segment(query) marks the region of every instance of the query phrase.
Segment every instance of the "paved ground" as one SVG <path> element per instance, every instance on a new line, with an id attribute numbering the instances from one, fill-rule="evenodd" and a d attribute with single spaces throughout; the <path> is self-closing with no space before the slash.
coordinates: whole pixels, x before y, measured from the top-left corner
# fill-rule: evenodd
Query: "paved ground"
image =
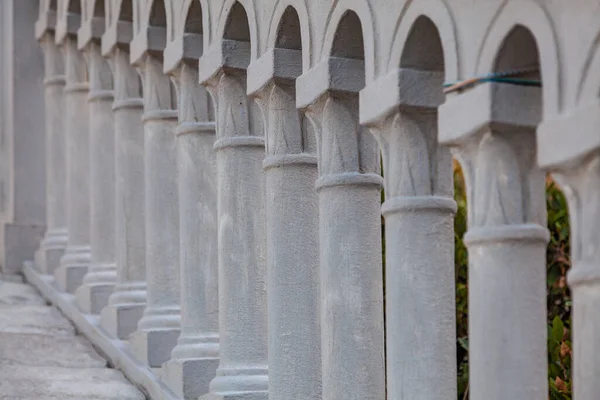
<path id="1" fill-rule="evenodd" d="M 86 339 L 76 334 L 73 327 L 54 307 L 47 305 L 34 288 L 27 284 L 10 282 L 0 280 L 0 400 L 142 400 L 146 397 L 116 370 L 108 368 L 105 360 L 101 358 Z"/>

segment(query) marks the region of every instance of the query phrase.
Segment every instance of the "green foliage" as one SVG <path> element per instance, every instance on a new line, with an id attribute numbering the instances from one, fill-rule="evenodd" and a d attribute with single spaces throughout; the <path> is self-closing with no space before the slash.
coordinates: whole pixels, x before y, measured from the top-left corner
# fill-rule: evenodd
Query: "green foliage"
<path id="1" fill-rule="evenodd" d="M 571 345 L 570 336 L 571 324 L 570 317 L 571 303 L 570 294 L 566 281 L 566 273 L 570 265 L 569 234 L 569 222 L 567 204 L 564 196 L 552 180 L 548 179 L 546 183 L 546 192 L 548 216 L 548 227 L 551 237 L 547 252 L 547 296 L 548 318 L 548 375 L 550 400 L 571 400 Z M 458 206 L 458 210 L 455 220 L 455 255 L 456 289 L 458 389 L 458 399 L 468 399 L 468 282 L 467 277 L 468 255 L 462 239 L 467 229 L 467 208 L 465 184 L 459 165 L 455 163 L 454 173 L 455 196 Z"/>

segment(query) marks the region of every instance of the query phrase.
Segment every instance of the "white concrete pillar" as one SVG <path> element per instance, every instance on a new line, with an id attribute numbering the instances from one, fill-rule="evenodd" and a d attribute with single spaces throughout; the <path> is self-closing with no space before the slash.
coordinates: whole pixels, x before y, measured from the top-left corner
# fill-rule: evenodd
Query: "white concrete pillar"
<path id="1" fill-rule="evenodd" d="M 163 367 L 165 380 L 175 393 L 184 398 L 196 400 L 199 396 L 208 393 L 210 381 L 214 378 L 219 363 L 218 298 L 217 182 L 216 163 L 213 147 L 215 139 L 215 121 L 209 95 L 204 87 L 198 83 L 198 71 L 194 65 L 198 60 L 180 63 L 173 72 L 179 95 L 179 123 L 176 132 L 179 181 L 181 314 L 181 334 L 168 362 Z"/>
<path id="2" fill-rule="evenodd" d="M 441 400 L 456 398 L 457 389 L 456 370 L 456 329 L 454 267 L 454 233 L 453 218 L 457 208 L 453 196 L 452 159 L 448 149 L 439 147 L 437 143 L 437 108 L 443 101 L 443 73 L 402 69 L 398 69 L 368 86 L 361 93 L 361 122 L 368 123 L 378 140 L 383 158 L 385 197 L 382 210 L 385 220 L 386 250 L 386 312 L 387 392 L 389 398 Z M 396 99 L 393 104 L 386 104 L 380 99 Z"/>
<path id="3" fill-rule="evenodd" d="M 546 120 L 540 126 L 537 133 L 538 145 L 538 163 L 546 170 L 550 172 L 559 184 L 568 201 L 570 222 L 571 258 L 572 266 L 566 278 L 571 289 L 572 307 L 572 323 L 571 328 L 572 352 L 573 398 L 579 400 L 588 400 L 597 399 L 600 394 L 600 383 L 598 379 L 600 372 L 599 342 L 600 322 L 600 250 L 598 246 L 600 238 L 600 139 L 598 132 L 600 116 L 597 105 L 579 107 L 566 114 Z"/>
<path id="4" fill-rule="evenodd" d="M 572 354 L 573 388 L 573 396 L 578 400 L 589 400 L 596 399 L 600 393 L 600 385 L 597 378 L 600 371 L 600 362 L 597 348 L 600 323 L 598 308 L 600 301 L 599 283 L 600 279 L 600 254 L 597 243 L 600 237 L 599 225 L 600 205 L 600 156 L 597 151 L 595 154 L 588 156 L 584 162 L 575 167 L 558 170 L 553 174 L 561 186 L 568 199 L 571 225 L 571 257 L 573 264 L 567 276 L 573 304 L 572 315 L 572 336 L 573 350 Z"/>
<path id="5" fill-rule="evenodd" d="M 110 296 L 108 306 L 103 309 L 101 315 L 101 326 L 113 336 L 123 340 L 128 338 L 136 329 L 146 304 L 146 264 L 144 180 L 144 131 L 141 118 L 143 114 L 142 88 L 138 73 L 129 63 L 129 53 L 118 45 L 103 38 L 103 47 L 105 55 L 110 56 L 114 80 L 114 102 L 112 106 L 114 114 L 115 152 L 115 246 L 117 270 L 117 281 L 114 291 Z"/>
<path id="6" fill-rule="evenodd" d="M 86 313 L 97 314 L 106 306 L 116 283 L 115 234 L 115 165 L 114 142 L 114 122 L 112 106 L 114 97 L 112 75 L 108 63 L 101 54 L 100 44 L 91 40 L 85 44 L 85 52 L 88 65 L 90 88 L 88 100 L 89 104 L 90 144 L 89 150 L 90 170 L 90 217 L 91 263 L 90 268 L 76 294 L 78 306 Z"/>
<path id="7" fill-rule="evenodd" d="M 167 361 L 180 333 L 179 229 L 177 154 L 175 130 L 177 123 L 177 114 L 174 95 L 172 92 L 169 77 L 162 72 L 162 60 L 156 56 L 145 53 L 138 58 L 132 57 L 142 72 L 144 89 L 144 112 L 142 119 L 144 126 L 145 186 L 146 267 L 147 301 L 143 316 L 130 340 L 136 356 L 151 367 L 159 367 Z"/>
<path id="8" fill-rule="evenodd" d="M 60 266 L 55 272 L 56 282 L 60 290 L 72 293 L 80 286 L 91 262 L 90 241 L 90 206 L 89 183 L 90 172 L 89 149 L 89 106 L 87 100 L 89 89 L 87 78 L 87 69 L 83 54 L 77 47 L 76 38 L 69 33 L 62 40 L 57 36 L 65 55 L 65 64 L 66 84 L 64 92 L 64 106 L 65 112 L 63 124 L 66 132 L 67 156 L 68 246 L 61 260 Z"/>
<path id="9" fill-rule="evenodd" d="M 217 164 L 217 188 L 218 234 L 220 363 L 215 377 L 210 384 L 210 393 L 205 399 L 239 399 L 266 400 L 268 395 L 267 315 L 266 304 L 266 250 L 263 161 L 264 157 L 263 130 L 258 107 L 246 95 L 246 65 L 234 65 L 233 69 L 213 71 L 201 75 L 200 81 L 205 83 L 213 95 L 217 108 L 217 139 L 214 145 Z M 217 52 L 208 52 L 200 60 L 200 67 L 215 65 L 210 58 L 217 57 L 227 63 L 227 57 Z M 211 77 L 203 80 L 203 76 Z"/>
<path id="10" fill-rule="evenodd" d="M 315 184 L 317 177 L 316 139 L 311 124 L 296 108 L 295 78 L 301 74 L 301 51 L 277 49 L 268 52 L 260 59 L 251 64 L 248 70 L 249 89 L 258 97 L 265 117 L 266 157 L 263 162 L 266 183 L 267 267 L 269 386 L 269 400 L 321 399 L 321 350 L 319 266 L 318 217 L 318 202 Z"/>
<path id="11" fill-rule="evenodd" d="M 44 78 L 45 94 L 46 160 L 46 203 L 47 229 L 41 244 L 41 258 L 38 262 L 41 273 L 52 275 L 58 266 L 68 244 L 67 229 L 67 196 L 66 173 L 66 142 L 64 126 L 64 110 L 63 105 L 65 81 L 63 55 L 57 45 L 53 34 L 46 33 L 39 39 L 44 53 L 45 80 Z"/>
<path id="12" fill-rule="evenodd" d="M 546 248 L 549 237 L 546 222 L 544 175 L 536 166 L 535 130 L 541 114 L 540 88 L 505 84 L 485 83 L 463 94 L 451 97 L 441 106 L 439 119 L 440 141 L 454 147 L 464 172 L 467 189 L 469 227 L 464 239 L 469 252 L 469 367 L 470 397 L 474 399 L 546 400 L 548 396 L 547 382 L 546 313 Z"/>
<path id="13" fill-rule="evenodd" d="M 385 389 L 381 222 L 381 192 L 380 159 L 377 145 L 372 135 L 358 123 L 358 91 L 365 83 L 359 78 L 365 76 L 361 60 L 329 58 L 301 76 L 296 82 L 297 102 L 300 107 L 308 107 L 308 113 L 320 128 L 317 132 L 319 175 L 316 185 L 319 202 L 319 230 L 320 248 L 322 379 L 323 399 L 332 400 L 368 399 L 385 400 Z M 330 82 L 323 88 L 318 82 Z M 323 80 L 324 75 L 331 77 Z"/>

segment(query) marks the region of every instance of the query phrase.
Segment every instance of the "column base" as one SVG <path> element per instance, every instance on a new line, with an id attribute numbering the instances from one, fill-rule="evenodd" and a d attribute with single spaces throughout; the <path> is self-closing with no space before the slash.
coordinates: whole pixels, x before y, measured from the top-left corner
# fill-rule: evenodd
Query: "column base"
<path id="1" fill-rule="evenodd" d="M 268 400 L 268 367 L 258 368 L 218 369 L 215 379 L 212 380 L 210 386 L 211 393 L 200 397 L 198 400 Z"/>
<path id="2" fill-rule="evenodd" d="M 162 379 L 167 385 L 176 395 L 185 399 L 191 399 L 196 400 L 200 396 L 209 392 L 209 385 L 211 381 L 215 376 L 216 370 L 219 364 L 219 359 L 171 359 L 162 366 Z"/>
<path id="3" fill-rule="evenodd" d="M 172 349 L 176 346 L 180 331 L 179 329 L 158 329 L 156 330 L 143 330 L 134 332 L 129 339 L 133 352 L 137 359 L 150 367 L 160 367 L 169 360 Z"/>
<path id="4" fill-rule="evenodd" d="M 72 249 L 67 249 L 67 250 L 61 259 L 60 265 L 54 272 L 56 283 L 59 290 L 73 294 L 82 283 L 85 276 L 88 271 L 90 263 L 90 256 L 89 247 L 84 248 Z"/>
<path id="5" fill-rule="evenodd" d="M 61 260 L 65 253 L 68 243 L 67 232 L 64 228 L 52 231 L 48 231 L 40 246 L 39 254 L 39 258 L 36 262 L 41 273 L 48 275 L 54 274 L 55 270 L 60 266 Z"/>
<path id="6" fill-rule="evenodd" d="M 104 330 L 113 337 L 122 340 L 126 340 L 136 331 L 138 322 L 142 318 L 145 307 L 145 303 L 143 304 L 108 304 L 101 312 L 101 325 Z"/>
<path id="7" fill-rule="evenodd" d="M 109 298 L 115 289 L 117 277 L 116 264 L 100 264 L 96 263 L 90 267 L 88 272 L 84 278 L 81 286 L 77 289 L 76 296 L 77 304 L 82 311 L 89 314 L 99 314 L 103 308 L 109 304 Z"/>
<path id="8" fill-rule="evenodd" d="M 46 249 L 43 253 L 42 257 L 44 261 L 40 266 L 41 272 L 47 275 L 53 275 L 56 270 L 60 265 L 60 262 L 65 253 L 65 248 L 61 249 Z"/>
<path id="9" fill-rule="evenodd" d="M 81 311 L 88 314 L 99 314 L 108 304 L 110 296 L 114 290 L 115 284 L 107 283 L 83 283 L 76 291 L 76 303 Z"/>

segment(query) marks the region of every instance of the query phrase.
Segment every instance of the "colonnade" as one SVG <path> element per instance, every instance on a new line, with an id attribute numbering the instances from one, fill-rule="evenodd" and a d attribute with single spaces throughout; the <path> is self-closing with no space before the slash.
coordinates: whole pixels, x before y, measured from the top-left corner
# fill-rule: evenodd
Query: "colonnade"
<path id="1" fill-rule="evenodd" d="M 580 83 L 582 101 L 565 110 L 560 90 L 569 80 L 561 75 L 543 12 L 531 1 L 510 1 L 497 9 L 474 68 L 459 68 L 457 40 L 448 8 L 436 0 L 407 3 L 390 41 L 395 46 L 385 58 L 380 53 L 383 33 L 373 29 L 361 0 L 333 7 L 325 25 L 310 28 L 297 1 L 277 3 L 261 29 L 252 1 L 41 0 L 36 32 L 45 56 L 47 168 L 47 230 L 36 265 L 40 274 L 53 275 L 58 290 L 73 294 L 80 312 L 97 316 L 106 334 L 127 344 L 133 356 L 180 398 L 255 400 L 456 399 L 455 311 L 452 155 L 462 164 L 467 185 L 469 227 L 465 239 L 469 251 L 470 399 L 547 399 L 545 253 L 548 240 L 543 177 L 551 171 L 566 192 L 573 221 L 573 266 L 568 278 L 573 292 L 574 392 L 576 400 L 592 400 L 600 396 L 596 343 L 600 325 L 598 306 L 600 175 L 597 94 L 600 78 L 590 71 Z M 385 218 L 385 276 L 383 267 L 381 215 Z M 600 56 L 590 56 L 589 69 L 600 63 Z M 511 81 L 495 79 L 509 73 L 519 76 Z"/>

